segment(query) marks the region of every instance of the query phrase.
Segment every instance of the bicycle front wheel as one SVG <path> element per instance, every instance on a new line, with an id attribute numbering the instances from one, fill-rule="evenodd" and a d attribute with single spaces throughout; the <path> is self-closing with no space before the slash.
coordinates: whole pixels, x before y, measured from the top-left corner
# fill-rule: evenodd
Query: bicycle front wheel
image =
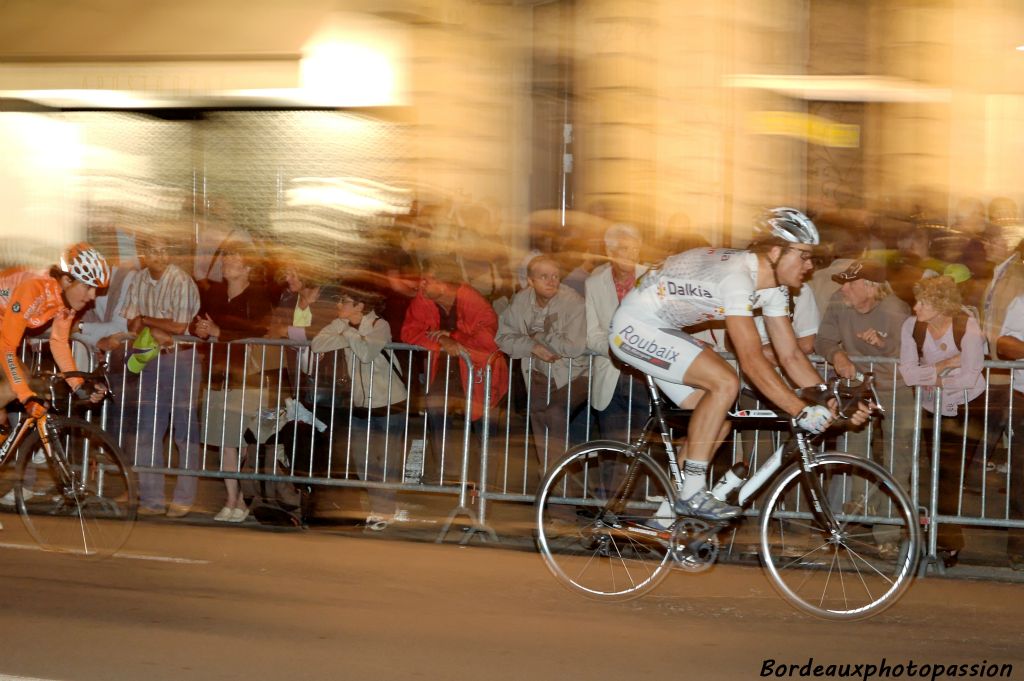
<path id="1" fill-rule="evenodd" d="M 20 484 L 15 486 L 17 503 L 24 525 L 31 536 L 43 549 L 100 557 L 109 556 L 122 547 L 133 529 L 137 508 L 137 498 L 133 475 L 116 443 L 98 426 L 79 419 L 51 415 L 49 419 L 57 436 L 50 441 L 52 456 L 46 452 L 38 432 L 31 433 L 19 447 L 17 471 Z"/>
<path id="2" fill-rule="evenodd" d="M 671 527 L 675 519 L 673 490 L 666 475 L 648 455 L 630 455 L 626 444 L 608 441 L 585 444 L 571 452 L 550 470 L 541 484 L 535 508 L 537 546 L 549 570 L 563 585 L 587 597 L 604 600 L 626 600 L 638 597 L 657 586 L 669 573 L 671 564 Z"/>
<path id="3" fill-rule="evenodd" d="M 761 511 L 760 526 L 761 559 L 771 583 L 788 602 L 800 610 L 825 619 L 850 621 L 868 618 L 881 612 L 893 604 L 909 586 L 916 572 L 921 549 L 921 535 L 918 516 L 907 495 L 884 469 L 874 463 L 845 454 L 827 452 L 817 457 L 812 471 L 836 520 L 834 528 L 827 528 L 812 514 L 802 471 L 798 465 L 787 468 L 767 494 Z"/>

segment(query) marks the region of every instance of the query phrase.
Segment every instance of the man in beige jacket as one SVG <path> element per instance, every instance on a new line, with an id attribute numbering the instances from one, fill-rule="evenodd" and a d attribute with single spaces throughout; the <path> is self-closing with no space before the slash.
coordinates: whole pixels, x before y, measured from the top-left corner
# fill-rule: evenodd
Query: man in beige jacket
<path id="1" fill-rule="evenodd" d="M 596 268 L 585 282 L 587 330 L 587 349 L 597 355 L 593 359 L 591 390 L 591 402 L 602 437 L 627 442 L 644 424 L 647 416 L 649 399 L 644 384 L 631 378 L 631 373 L 621 373 L 618 363 L 613 363 L 609 353 L 608 334 L 610 322 L 623 297 L 633 288 L 638 278 L 648 269 L 639 263 L 641 237 L 637 227 L 618 222 L 607 229 L 604 238 L 609 262 Z"/>

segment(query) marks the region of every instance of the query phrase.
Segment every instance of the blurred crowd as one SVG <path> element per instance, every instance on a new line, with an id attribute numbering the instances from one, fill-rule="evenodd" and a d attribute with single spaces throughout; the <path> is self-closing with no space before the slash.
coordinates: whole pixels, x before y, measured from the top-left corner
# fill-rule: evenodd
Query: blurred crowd
<path id="1" fill-rule="evenodd" d="M 607 327 L 618 304 L 648 268 L 671 254 L 711 246 L 678 215 L 658 239 L 648 227 L 594 213 L 542 211 L 529 216 L 529 248 L 509 248 L 488 206 L 414 203 L 408 214 L 381 223 L 372 240 L 355 244 L 266 242 L 231 223 L 229 210 L 214 211 L 201 228 L 167 224 L 143 230 L 120 226 L 96 226 L 88 237 L 115 265 L 111 285 L 81 320 L 78 337 L 95 353 L 110 353 L 111 365 L 127 387 L 116 418 L 137 465 L 163 467 L 162 439 L 169 432 L 186 467 L 199 467 L 198 446 L 220 449 L 222 470 L 237 470 L 248 412 L 266 406 L 266 382 L 282 380 L 308 404 L 315 394 L 342 394 L 355 413 L 356 438 L 381 438 L 371 451 L 396 447 L 393 420 L 384 415 L 415 401 L 436 453 L 474 390 L 468 420 L 480 436 L 480 423 L 515 417 L 529 434 L 540 469 L 588 436 L 624 440 L 647 416 L 647 391 L 609 355 Z M 819 355 L 843 378 L 874 367 L 886 416 L 882 426 L 871 429 L 872 451 L 909 486 L 914 424 L 922 429 L 923 456 L 930 452 L 931 418 L 942 419 L 941 512 L 957 516 L 971 487 L 992 470 L 1008 479 L 1013 513 L 1024 516 L 1024 451 L 1005 452 L 1013 391 L 1024 391 L 1024 376 L 982 367 L 984 359 L 1024 359 L 1024 227 L 1013 200 L 961 201 L 949 225 L 920 214 L 898 216 L 825 209 L 810 213 L 822 235 L 813 273 L 792 295 L 794 326 L 802 350 Z M 160 474 L 142 474 L 142 513 L 185 515 L 195 502 L 196 478 L 181 475 L 168 504 Z M 224 344 L 174 345 L 180 335 L 223 341 L 254 339 L 309 341 L 309 350 L 245 352 Z M 236 523 L 248 515 L 236 481 L 228 480 L 226 502 L 216 519 Z M 430 349 L 429 361 L 403 366 L 392 350 L 394 342 Z M 371 518 L 386 525 L 395 494 L 375 489 L 371 494 Z M 730 350 L 723 325 L 687 329 L 717 350 Z M 953 524 L 939 540 L 948 564 L 955 563 L 964 540 Z M 360 477 L 381 475 L 383 458 L 358 456 Z M 1024 536 L 1011 532 L 1010 562 L 1024 570 Z M 490 420 L 483 416 L 484 367 L 490 367 Z M 172 351 L 175 359 L 148 370 L 147 361 Z M 925 392 L 921 417 L 914 412 L 916 386 Z M 889 358 L 891 366 L 873 365 L 863 357 Z"/>

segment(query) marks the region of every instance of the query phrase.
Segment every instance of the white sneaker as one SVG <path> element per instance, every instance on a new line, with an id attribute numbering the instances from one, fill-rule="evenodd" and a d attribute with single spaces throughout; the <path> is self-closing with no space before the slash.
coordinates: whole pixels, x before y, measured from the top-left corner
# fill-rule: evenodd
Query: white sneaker
<path id="1" fill-rule="evenodd" d="M 46 456 L 44 450 L 38 449 L 33 453 L 32 458 L 32 463 L 35 465 L 42 465 L 46 463 Z"/>
<path id="2" fill-rule="evenodd" d="M 235 508 L 231 510 L 229 522 L 236 523 L 241 523 L 247 519 L 249 515 L 249 508 Z"/>
<path id="3" fill-rule="evenodd" d="M 370 513 L 366 519 L 366 529 L 377 532 L 382 531 L 388 527 L 389 519 L 382 515 Z"/>
<path id="4" fill-rule="evenodd" d="M 232 514 L 234 509 L 230 507 L 225 506 L 213 517 L 213 521 L 224 522 L 230 521 Z"/>

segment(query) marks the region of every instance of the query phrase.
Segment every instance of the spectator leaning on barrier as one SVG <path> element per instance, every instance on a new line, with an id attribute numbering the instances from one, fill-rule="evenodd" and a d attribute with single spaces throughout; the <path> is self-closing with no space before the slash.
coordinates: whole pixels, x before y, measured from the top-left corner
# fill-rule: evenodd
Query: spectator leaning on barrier
<path id="1" fill-rule="evenodd" d="M 644 383 L 638 380 L 633 388 L 630 371 L 620 371 L 620 364 L 614 363 L 609 353 L 608 330 L 613 316 L 623 298 L 635 285 L 636 281 L 648 268 L 638 263 L 641 244 L 640 232 L 632 225 L 620 223 L 611 225 L 605 232 L 605 246 L 610 262 L 596 268 L 585 283 L 585 293 L 587 328 L 587 349 L 594 353 L 590 397 L 602 438 L 626 441 L 635 429 L 642 427 L 647 415 L 649 398 Z"/>
<path id="2" fill-rule="evenodd" d="M 286 264 L 278 272 L 278 277 L 286 286 L 271 314 L 270 325 L 267 336 L 272 339 L 287 339 L 295 341 L 309 341 L 334 318 L 334 303 L 321 298 L 322 283 L 321 278 L 294 265 Z M 265 370 L 272 370 L 277 368 L 283 355 L 288 371 L 288 377 L 293 389 L 299 390 L 301 398 L 308 398 L 312 383 L 307 348 L 293 348 L 283 352 L 277 348 L 266 347 L 265 357 L 261 354 Z"/>
<path id="3" fill-rule="evenodd" d="M 883 424 L 873 429 L 873 458 L 891 470 L 897 482 L 908 488 L 912 461 L 911 444 L 915 418 L 913 392 L 905 386 L 892 365 L 855 361 L 853 357 L 874 356 L 898 358 L 900 353 L 900 335 L 903 323 L 911 315 L 908 305 L 894 295 L 886 282 L 884 266 L 870 260 L 857 260 L 844 271 L 833 276 L 840 289 L 832 298 L 823 315 L 815 343 L 816 352 L 824 357 L 841 377 L 851 379 L 859 372 L 874 370 L 881 406 L 887 411 Z M 848 440 L 849 452 L 860 454 L 867 451 L 864 433 L 850 433 Z"/>
<path id="4" fill-rule="evenodd" d="M 125 415 L 126 450 L 136 466 L 161 468 L 165 466 L 164 436 L 173 421 L 173 438 L 179 455 L 179 469 L 198 470 L 201 466 L 198 445 L 199 437 L 196 409 L 200 376 L 193 345 L 175 345 L 172 336 L 185 333 L 200 307 L 199 291 L 191 276 L 171 260 L 183 256 L 182 248 L 172 245 L 173 231 L 162 231 L 145 237 L 140 251 L 144 268 L 127 289 L 124 311 L 129 333 L 142 334 L 146 329 L 160 347 L 160 353 L 137 372 L 131 370 L 137 363 L 129 362 L 129 370 L 126 374 Z M 140 514 L 182 517 L 191 510 L 197 490 L 197 478 L 190 475 L 179 475 L 171 504 L 165 507 L 164 474 L 140 471 Z"/>
<path id="5" fill-rule="evenodd" d="M 340 352 L 335 362 L 329 355 L 320 360 L 320 375 L 334 377 L 335 397 L 333 461 L 344 462 L 347 471 L 351 461 L 363 481 L 396 483 L 401 481 L 400 467 L 403 457 L 401 433 L 404 422 L 404 410 L 397 406 L 406 400 L 406 389 L 401 378 L 402 368 L 385 346 L 392 341 L 391 327 L 386 320 L 378 316 L 383 300 L 381 296 L 359 287 L 342 285 L 334 295 L 338 317 L 321 330 L 310 344 L 314 353 Z M 367 489 L 370 511 L 366 526 L 378 532 L 394 519 L 396 510 L 394 489 Z"/>
<path id="6" fill-rule="evenodd" d="M 1009 460 L 1010 470 L 1010 483 L 1007 490 L 1010 516 L 1015 519 L 1024 518 L 1024 408 L 1016 405 L 1012 417 L 1012 427 L 1013 437 Z M 1024 360 L 1024 293 L 1013 300 L 1008 306 L 997 343 L 998 356 L 1004 360 L 1017 361 Z M 1007 553 L 1011 567 L 1018 571 L 1024 571 L 1024 530 L 1010 528 L 1008 532 Z M 1013 371 L 1013 387 L 1016 394 L 1014 398 L 1017 403 L 1024 401 L 1024 369 L 1018 369 Z"/>
<path id="7" fill-rule="evenodd" d="M 261 271 L 251 246 L 238 242 L 221 245 L 222 282 L 212 281 L 201 295 L 201 309 L 193 325 L 194 335 L 219 342 L 204 348 L 210 366 L 202 374 L 211 378 L 204 395 L 200 430 L 202 443 L 221 449 L 221 471 L 239 471 L 238 451 L 241 446 L 244 427 L 268 402 L 269 390 L 261 390 L 259 372 L 246 372 L 246 347 L 242 345 L 227 345 L 232 341 L 248 338 L 260 338 L 267 332 L 271 310 L 270 303 L 263 288 L 252 283 L 254 272 Z M 227 498 L 221 510 L 214 516 L 214 520 L 224 522 L 242 522 L 249 515 L 237 479 L 225 479 Z"/>
<path id="8" fill-rule="evenodd" d="M 452 256 L 437 256 L 426 261 L 422 269 L 420 290 L 410 303 L 401 334 L 402 342 L 420 346 L 432 352 L 426 369 L 430 377 L 427 386 L 427 414 L 435 457 L 442 451 L 442 425 L 446 416 L 444 386 L 460 385 L 464 396 L 471 380 L 474 384 L 470 419 L 477 422 L 483 414 L 485 368 L 490 361 L 491 375 L 490 403 L 493 408 L 506 395 L 508 383 L 508 365 L 495 340 L 498 324 L 497 316 L 490 304 L 482 295 L 461 280 L 461 269 Z M 450 414 L 458 401 L 452 394 L 446 398 Z M 464 351 L 474 367 L 471 373 L 462 357 Z M 442 362 L 442 354 L 447 356 L 447 361 Z M 450 374 L 454 380 L 445 380 Z M 449 415 L 448 422 L 454 423 Z"/>
<path id="9" fill-rule="evenodd" d="M 586 348 L 586 321 L 584 300 L 574 291 L 561 283 L 559 264 L 550 255 L 539 255 L 529 262 L 527 275 L 530 287 L 519 291 L 501 315 L 496 339 L 500 349 L 514 359 L 520 359 L 523 375 L 530 392 L 530 418 L 538 459 L 542 462 L 556 460 L 566 449 L 566 428 L 574 413 L 586 399 L 587 387 L 585 373 L 587 362 L 582 355 Z"/>
<path id="10" fill-rule="evenodd" d="M 1009 256 L 995 267 L 991 279 L 981 300 L 981 323 L 990 356 L 996 360 L 1013 359 L 1002 354 L 1000 342 L 1009 307 L 1016 297 L 1024 294 L 1024 242 L 1017 242 Z M 988 373 L 988 389 L 985 397 L 988 412 L 986 437 L 988 449 L 983 459 L 989 462 L 991 454 L 995 451 L 1009 420 L 1010 383 L 1010 371 L 1003 369 L 991 369 Z"/>
<path id="11" fill-rule="evenodd" d="M 969 425 L 982 422 L 985 401 L 976 399 L 985 389 L 985 379 L 982 372 L 984 357 L 984 341 L 977 320 L 963 309 L 961 297 L 954 281 L 945 275 L 921 280 L 914 286 L 915 302 L 914 315 L 905 321 L 901 331 L 900 372 L 907 386 L 923 386 L 922 405 L 930 417 L 922 420 L 922 451 L 930 456 L 935 385 L 942 386 L 941 407 L 942 431 L 941 438 L 938 512 L 944 515 L 958 515 L 960 493 L 961 449 L 966 437 L 965 475 L 977 443 L 964 426 L 965 418 Z M 939 526 L 938 547 L 947 567 L 953 566 L 964 544 L 962 531 L 959 525 L 944 523 Z"/>
<path id="12" fill-rule="evenodd" d="M 1024 294 L 1024 241 L 1020 241 L 1009 256 L 994 269 L 993 275 L 983 297 L 981 310 L 984 332 L 990 352 L 995 359 L 1007 359 L 999 354 L 998 338 L 1003 335 L 1002 331 L 1010 304 L 1019 296 Z"/>

